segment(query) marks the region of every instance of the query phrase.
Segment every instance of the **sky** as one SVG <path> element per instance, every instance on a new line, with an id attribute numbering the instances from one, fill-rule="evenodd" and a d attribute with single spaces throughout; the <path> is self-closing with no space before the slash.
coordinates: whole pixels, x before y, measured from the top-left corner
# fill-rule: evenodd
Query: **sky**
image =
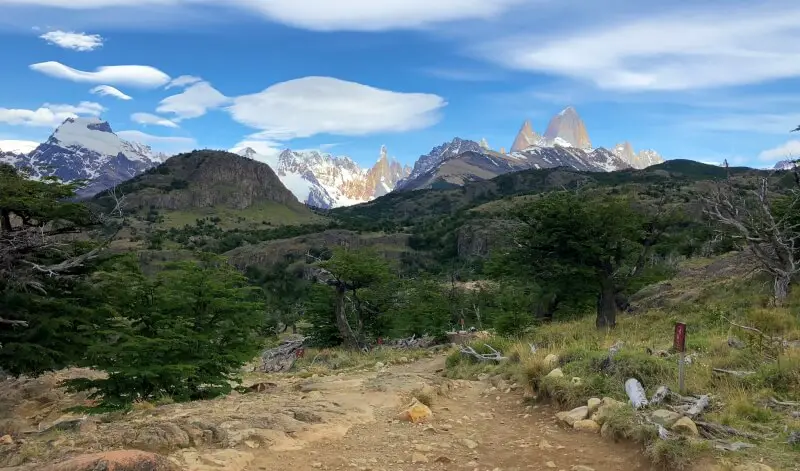
<path id="1" fill-rule="evenodd" d="M 789 132 L 800 124 L 800 5 L 796 0 L 716 0 L 667 2 L 651 0 L 349 0 L 0 0 L 0 139 L 43 141 L 68 116 L 99 116 L 121 136 L 169 153 L 201 148 L 227 149 L 247 145 L 266 155 L 284 149 L 321 149 L 369 165 L 378 158 L 381 144 L 401 162 L 410 164 L 437 145 L 457 137 L 476 140 L 485 138 L 493 149 L 509 148 L 524 119 L 542 133 L 551 117 L 567 106 L 574 106 L 585 122 L 594 147 L 610 147 L 626 139 L 637 149 L 655 149 L 668 159 L 680 158 L 763 167 L 800 153 L 800 133 Z"/>

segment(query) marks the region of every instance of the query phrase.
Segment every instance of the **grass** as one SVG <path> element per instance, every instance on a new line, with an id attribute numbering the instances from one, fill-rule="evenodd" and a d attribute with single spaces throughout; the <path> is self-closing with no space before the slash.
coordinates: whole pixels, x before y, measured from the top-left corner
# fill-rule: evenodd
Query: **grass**
<path id="1" fill-rule="evenodd" d="M 583 405 L 592 397 L 608 397 L 627 402 L 624 386 L 625 379 L 636 378 L 643 384 L 650 397 L 661 384 L 678 391 L 677 356 L 669 354 L 675 322 L 687 323 L 687 353 L 694 360 L 686 368 L 686 394 L 713 394 L 712 406 L 703 420 L 720 423 L 763 437 L 757 447 L 732 454 L 734 460 L 763 461 L 779 469 L 792 469 L 800 459 L 800 454 L 786 443 L 788 432 L 800 429 L 800 421 L 790 415 L 790 410 L 773 408 L 771 397 L 783 401 L 800 401 L 800 348 L 777 349 L 757 334 L 732 326 L 726 319 L 742 325 L 755 327 L 769 335 L 791 340 L 800 339 L 800 288 L 796 289 L 787 306 L 780 308 L 767 307 L 764 285 L 760 280 L 754 279 L 737 285 L 709 283 L 700 291 L 698 300 L 664 309 L 651 309 L 640 314 L 621 316 L 614 331 L 597 331 L 592 318 L 540 326 L 526 338 L 516 342 L 503 338 L 493 338 L 475 345 L 476 350 L 485 349 L 484 342 L 503 352 L 511 360 L 498 364 L 480 363 L 454 352 L 447 359 L 447 375 L 456 378 L 474 378 L 483 373 L 504 375 L 528 386 L 538 399 L 551 401 L 563 410 Z M 614 437 L 641 441 L 655 463 L 667 469 L 680 469 L 699 454 L 714 453 L 708 442 L 686 440 L 666 441 L 654 439 L 655 427 L 638 422 L 631 409 L 626 408 L 610 418 L 608 431 Z M 558 355 L 564 378 L 547 377 L 552 368 L 544 359 L 550 353 Z M 714 368 L 754 371 L 753 375 L 741 378 L 713 373 Z M 609 366 L 607 360 L 609 347 L 620 340 L 624 345 Z M 734 336 L 746 346 L 738 350 L 728 345 L 728 338 Z M 537 346 L 536 354 L 531 352 L 530 343 Z M 731 441 L 750 441 L 732 436 Z M 683 280 L 676 280 L 674 284 L 681 287 Z M 649 352 L 665 352 L 664 357 Z M 573 377 L 581 378 L 580 382 L 572 382 Z"/>

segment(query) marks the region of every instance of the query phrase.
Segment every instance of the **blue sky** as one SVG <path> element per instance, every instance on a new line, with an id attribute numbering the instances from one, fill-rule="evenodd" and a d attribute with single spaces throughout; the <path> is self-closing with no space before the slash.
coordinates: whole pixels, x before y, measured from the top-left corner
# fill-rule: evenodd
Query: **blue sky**
<path id="1" fill-rule="evenodd" d="M 788 132 L 800 123 L 800 3 L 786 0 L 677 2 L 610 0 L 595 4 L 574 0 L 121 0 L 0 0 L 0 138 L 42 141 L 66 115 L 100 115 L 122 136 L 170 152 L 202 147 L 224 149 L 248 143 L 264 153 L 286 148 L 301 149 L 320 148 L 370 164 L 383 143 L 402 162 L 412 164 L 419 155 L 454 137 L 487 139 L 492 148 L 509 147 L 524 119 L 529 119 L 541 133 L 552 115 L 572 104 L 585 120 L 593 145 L 609 147 L 626 139 L 637 149 L 652 148 L 669 157 L 764 167 L 790 155 L 800 155 L 800 137 Z"/>

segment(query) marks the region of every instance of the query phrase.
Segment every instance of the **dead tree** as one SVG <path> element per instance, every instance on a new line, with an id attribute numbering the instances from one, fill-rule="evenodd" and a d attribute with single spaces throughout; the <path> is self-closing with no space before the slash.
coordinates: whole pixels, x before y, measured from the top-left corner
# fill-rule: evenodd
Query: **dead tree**
<path id="1" fill-rule="evenodd" d="M 741 190 L 734 187 L 729 177 L 725 183 L 720 184 L 712 194 L 705 199 L 706 206 L 705 211 L 715 221 L 734 230 L 758 262 L 761 270 L 773 277 L 773 294 L 776 305 L 782 304 L 789 294 L 792 278 L 800 272 L 800 260 L 797 243 L 800 238 L 800 226 L 792 218 L 793 213 L 800 210 L 800 190 L 794 190 L 789 197 L 788 207 L 782 216 L 776 215 L 770 200 L 768 178 L 764 177 L 759 179 L 757 188 L 753 190 Z"/>

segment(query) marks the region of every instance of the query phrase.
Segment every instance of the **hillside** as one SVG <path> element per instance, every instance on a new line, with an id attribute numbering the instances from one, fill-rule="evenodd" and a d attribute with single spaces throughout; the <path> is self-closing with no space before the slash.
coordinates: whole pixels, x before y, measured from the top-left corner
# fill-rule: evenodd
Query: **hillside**
<path id="1" fill-rule="evenodd" d="M 221 226 L 228 228 L 247 226 L 295 224 L 314 221 L 319 218 L 295 197 L 284 185 L 268 165 L 228 152 L 203 150 L 174 156 L 163 163 L 117 186 L 117 195 L 124 195 L 124 210 L 141 221 L 153 223 L 158 227 L 181 227 L 187 224 L 193 225 L 197 219 L 218 218 Z M 114 206 L 114 199 L 106 192 L 100 192 L 91 201 L 107 208 Z"/>

